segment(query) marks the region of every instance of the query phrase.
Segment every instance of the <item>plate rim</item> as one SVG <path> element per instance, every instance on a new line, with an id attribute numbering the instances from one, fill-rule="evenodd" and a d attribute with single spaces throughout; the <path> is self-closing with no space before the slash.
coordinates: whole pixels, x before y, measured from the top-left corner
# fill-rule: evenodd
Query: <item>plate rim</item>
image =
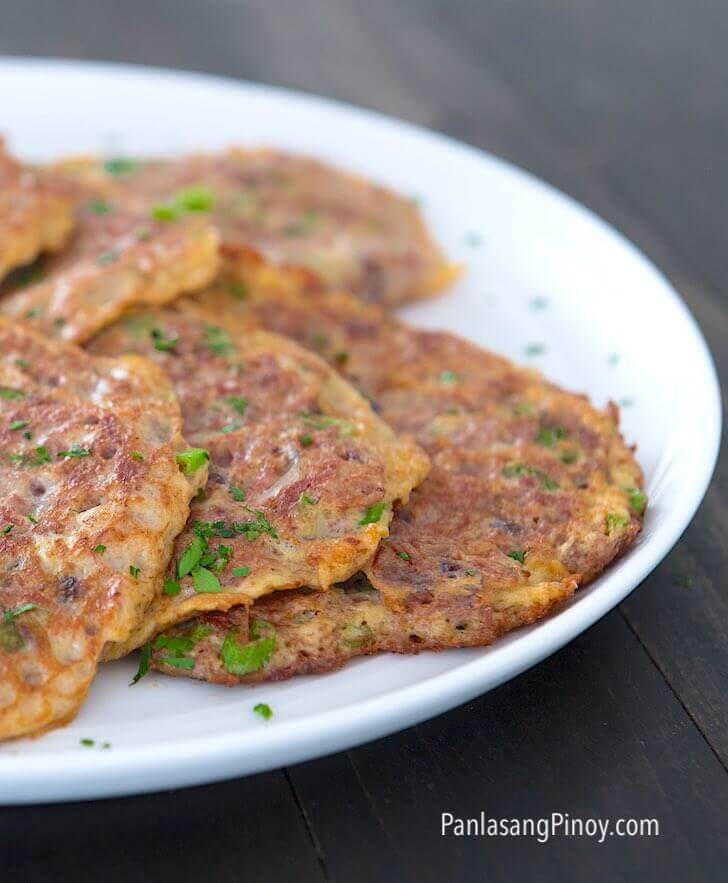
<path id="1" fill-rule="evenodd" d="M 704 459 L 699 477 L 679 513 L 668 516 L 648 544 L 633 548 L 628 556 L 615 563 L 610 573 L 620 572 L 622 584 L 591 593 L 539 624 L 539 638 L 526 634 L 508 646 L 500 658 L 479 657 L 453 669 L 342 708 L 276 724 L 241 738 L 241 732 L 180 738 L 166 744 L 162 757 L 156 743 L 116 749 L 108 754 L 64 750 L 34 755 L 0 754 L 1 805 L 53 802 L 93 798 L 106 798 L 202 784 L 276 768 L 344 750 L 403 729 L 451 709 L 506 682 L 551 655 L 611 611 L 645 579 L 676 544 L 692 520 L 707 491 L 717 463 L 722 429 L 722 405 L 716 365 L 701 329 L 678 291 L 656 265 L 621 232 L 580 202 L 534 174 L 505 159 L 428 128 L 365 108 L 306 92 L 206 73 L 115 62 L 9 56 L 0 57 L 0 74 L 40 68 L 110 73 L 123 77 L 203 80 L 213 87 L 275 95 L 392 126 L 495 165 L 544 192 L 623 249 L 652 276 L 680 312 L 685 333 L 691 336 L 700 360 L 701 382 L 709 384 L 703 433 Z"/>

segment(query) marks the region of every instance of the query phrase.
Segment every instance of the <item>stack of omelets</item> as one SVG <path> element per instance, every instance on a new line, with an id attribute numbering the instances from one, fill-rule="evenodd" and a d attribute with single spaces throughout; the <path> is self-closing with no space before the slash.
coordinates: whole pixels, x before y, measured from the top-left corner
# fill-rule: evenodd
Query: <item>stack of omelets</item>
<path id="1" fill-rule="evenodd" d="M 420 331 L 385 310 L 440 290 L 459 273 L 436 248 L 413 202 L 313 159 L 249 148 L 172 160 L 74 158 L 31 170 L 0 151 L 0 337 L 0 739 L 40 732 L 74 717 L 100 662 L 141 648 L 138 680 L 149 668 L 219 683 L 257 682 L 329 670 L 357 655 L 484 646 L 521 624 L 542 618 L 629 547 L 639 532 L 645 505 L 640 468 L 618 432 L 616 408 L 600 411 L 538 375 L 447 333 Z"/>

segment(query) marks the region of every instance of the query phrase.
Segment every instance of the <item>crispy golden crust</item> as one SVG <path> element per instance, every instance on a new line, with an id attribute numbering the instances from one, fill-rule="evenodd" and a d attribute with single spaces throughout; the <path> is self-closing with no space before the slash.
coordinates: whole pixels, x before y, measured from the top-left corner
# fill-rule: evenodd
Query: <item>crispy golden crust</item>
<path id="1" fill-rule="evenodd" d="M 185 524 L 196 482 L 185 477 L 176 464 L 176 454 L 186 446 L 180 434 L 182 419 L 172 387 L 157 367 L 135 356 L 112 360 L 93 358 L 77 348 L 50 341 L 0 318 L 0 738 L 13 738 L 61 724 L 76 714 L 95 672 L 99 657 L 110 642 L 125 641 L 141 619 L 171 555 L 173 540 Z"/>
<path id="2" fill-rule="evenodd" d="M 11 269 L 33 261 L 41 251 L 56 251 L 62 247 L 71 231 L 73 220 L 71 201 L 40 181 L 35 171 L 23 167 L 7 154 L 0 138 L 0 281 Z"/>
<path id="3" fill-rule="evenodd" d="M 378 591 L 375 608 L 365 607 L 359 598 L 330 599 L 296 593 L 274 599 L 273 617 L 283 630 L 282 644 L 266 667 L 242 679 L 263 680 L 336 667 L 352 654 L 331 637 L 364 612 L 374 638 L 356 652 L 480 645 L 521 624 L 538 619 L 598 573 L 631 545 L 640 529 L 644 505 L 641 470 L 618 432 L 616 407 L 598 412 L 584 397 L 562 391 L 531 370 L 520 368 L 448 333 L 418 331 L 350 297 L 333 294 L 302 298 L 293 290 L 274 286 L 250 291 L 244 301 L 230 295 L 230 284 L 223 283 L 198 298 L 221 317 L 232 312 L 251 327 L 262 326 L 317 348 L 371 399 L 377 411 L 397 430 L 412 433 L 433 461 L 430 474 L 394 518 L 390 532 L 365 572 Z M 232 620 L 207 621 L 214 631 L 202 649 L 202 670 L 175 668 L 175 672 L 227 683 L 237 680 L 209 647 L 219 646 Z M 293 628 L 302 604 L 311 608 L 317 624 L 307 631 Z"/>
<path id="4" fill-rule="evenodd" d="M 460 270 L 447 261 L 431 237 L 414 202 L 365 180 L 313 159 L 266 149 L 238 149 L 215 155 L 196 155 L 177 160 L 150 160 L 137 163 L 127 174 L 117 176 L 117 181 L 128 188 L 135 198 L 168 204 L 181 189 L 192 186 L 205 186 L 215 198 L 212 216 L 221 234 L 224 258 L 250 283 L 254 284 L 262 267 L 304 290 L 346 288 L 363 299 L 389 306 L 434 294 L 451 282 Z"/>
<path id="5" fill-rule="evenodd" d="M 344 579 L 368 563 L 388 529 L 395 501 L 405 501 L 429 469 L 427 458 L 409 438 L 398 438 L 371 410 L 367 402 L 324 361 L 290 341 L 261 331 L 248 333 L 231 318 L 220 328 L 217 316 L 189 299 L 153 313 L 135 313 L 103 332 L 90 345 L 91 352 L 108 355 L 133 352 L 149 356 L 169 375 L 180 397 L 188 442 L 210 453 L 210 476 L 204 495 L 193 502 L 189 524 L 177 540 L 169 577 L 180 585 L 177 593 L 159 597 L 126 647 L 137 646 L 162 629 L 201 610 L 218 610 L 252 600 L 269 591 L 306 585 L 321 589 Z M 204 585 L 180 563 L 190 545 L 199 542 L 201 529 L 211 560 L 203 567 L 215 576 Z"/>
<path id="6" fill-rule="evenodd" d="M 82 161 L 68 161 L 35 172 L 42 184 L 65 197 L 75 208 L 75 229 L 68 246 L 63 252 L 47 257 L 29 272 L 9 279 L 0 290 L 0 312 L 50 337 L 82 343 L 125 311 L 138 305 L 166 303 L 181 293 L 193 291 L 209 282 L 217 271 L 219 260 L 217 232 L 206 217 L 191 215 L 172 221 L 154 220 L 145 200 L 138 200 L 121 187 L 114 176 L 100 173 L 95 164 L 91 166 Z"/>

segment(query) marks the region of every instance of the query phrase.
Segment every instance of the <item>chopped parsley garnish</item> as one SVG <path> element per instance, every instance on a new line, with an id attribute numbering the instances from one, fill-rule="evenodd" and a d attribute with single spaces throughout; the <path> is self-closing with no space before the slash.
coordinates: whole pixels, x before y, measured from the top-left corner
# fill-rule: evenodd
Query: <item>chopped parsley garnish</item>
<path id="1" fill-rule="evenodd" d="M 441 383 L 450 384 L 455 383 L 459 378 L 459 374 L 451 370 L 446 370 L 441 372 L 439 379 Z"/>
<path id="2" fill-rule="evenodd" d="M 238 300 L 244 300 L 248 295 L 248 290 L 246 285 L 238 282 L 228 285 L 227 291 L 230 296 Z"/>
<path id="3" fill-rule="evenodd" d="M 57 454 L 58 457 L 66 459 L 75 458 L 84 458 L 89 456 L 92 454 L 92 450 L 88 448 L 82 448 L 78 445 L 74 444 L 69 450 L 61 451 Z"/>
<path id="4" fill-rule="evenodd" d="M 338 363 L 341 364 L 345 363 L 349 358 L 349 354 L 346 350 L 341 350 L 333 354 L 333 360 Z"/>
<path id="5" fill-rule="evenodd" d="M 300 217 L 289 223 L 282 230 L 283 235 L 290 237 L 304 236 L 311 231 L 318 219 L 318 213 L 311 211 L 306 211 Z"/>
<path id="6" fill-rule="evenodd" d="M 624 489 L 628 496 L 629 506 L 639 515 L 643 514 L 645 510 L 647 501 L 646 495 L 638 489 L 633 487 L 625 487 Z"/>
<path id="7" fill-rule="evenodd" d="M 18 358 L 16 359 L 15 360 L 15 364 L 19 367 L 24 370 L 26 370 L 29 368 L 29 364 L 26 359 Z"/>
<path id="8" fill-rule="evenodd" d="M 133 171 L 138 167 L 138 162 L 131 158 L 118 157 L 109 159 L 104 162 L 103 167 L 106 172 L 113 175 L 119 175 Z"/>
<path id="9" fill-rule="evenodd" d="M 246 494 L 244 490 L 234 486 L 230 486 L 229 492 L 235 502 L 244 502 L 246 498 Z"/>
<path id="10" fill-rule="evenodd" d="M 0 399 L 13 400 L 24 398 L 27 394 L 22 390 L 16 389 L 9 387 L 0 386 Z"/>
<path id="11" fill-rule="evenodd" d="M 567 437 L 568 433 L 563 427 L 559 426 L 550 427 L 546 426 L 541 426 L 535 438 L 536 442 L 544 446 L 551 447 L 555 446 L 556 441 Z"/>
<path id="12" fill-rule="evenodd" d="M 24 613 L 37 609 L 37 605 L 33 603 L 26 603 L 18 605 L 14 608 L 10 608 L 4 611 L 2 617 L 2 623 L 9 623 Z"/>
<path id="13" fill-rule="evenodd" d="M 256 517 L 253 521 L 245 522 L 233 522 L 233 528 L 236 533 L 244 535 L 247 540 L 251 541 L 256 539 L 263 534 L 268 534 L 272 539 L 277 539 L 278 535 L 275 529 L 260 510 L 254 510 L 248 507 L 245 507 L 248 512 Z"/>
<path id="14" fill-rule="evenodd" d="M 82 738 L 79 743 L 85 747 L 92 747 L 96 744 L 94 739 L 86 738 Z"/>
<path id="15" fill-rule="evenodd" d="M 88 211 L 94 214 L 101 215 L 108 214 L 111 210 L 111 205 L 107 202 L 100 199 L 90 201 L 87 205 Z"/>
<path id="16" fill-rule="evenodd" d="M 8 524 L 2 529 L 1 533 L 4 535 L 9 535 L 16 525 L 12 524 Z"/>
<path id="17" fill-rule="evenodd" d="M 171 596 L 175 596 L 179 593 L 181 589 L 181 585 L 178 581 L 171 579 L 167 578 L 164 580 L 163 591 L 165 595 Z"/>
<path id="18" fill-rule="evenodd" d="M 22 429 L 30 424 L 30 420 L 13 420 L 9 425 L 9 429 L 12 431 Z"/>
<path id="19" fill-rule="evenodd" d="M 468 576 L 473 577 L 477 576 L 477 571 L 474 569 L 470 568 L 466 568 L 464 572 Z"/>
<path id="20" fill-rule="evenodd" d="M 135 579 L 138 579 L 139 574 L 141 569 L 135 566 L 131 565 L 129 567 L 129 572 L 131 576 Z"/>
<path id="21" fill-rule="evenodd" d="M 194 648 L 194 641 L 188 637 L 159 635 L 155 640 L 153 644 L 153 649 L 165 649 L 171 653 L 158 656 L 158 661 L 171 667 L 188 670 L 194 669 L 195 663 L 195 659 L 184 655 Z"/>
<path id="22" fill-rule="evenodd" d="M 37 518 L 33 515 L 32 514 L 26 516 L 27 519 L 31 524 L 36 525 L 39 523 Z"/>
<path id="23" fill-rule="evenodd" d="M 40 446 L 35 447 L 35 456 L 32 462 L 36 465 L 40 465 L 51 462 L 51 457 L 46 446 Z"/>
<path id="24" fill-rule="evenodd" d="M 191 448 L 181 452 L 176 455 L 176 460 L 183 473 L 187 475 L 194 473 L 209 461 L 209 455 L 206 450 L 199 448 Z"/>
<path id="25" fill-rule="evenodd" d="M 160 352 L 166 352 L 173 351 L 180 339 L 179 336 L 169 337 L 166 334 L 163 330 L 154 327 L 150 332 L 154 349 Z"/>
<path id="26" fill-rule="evenodd" d="M 395 553 L 398 557 L 405 561 L 411 561 L 412 559 L 410 554 L 405 551 L 400 550 Z"/>
<path id="27" fill-rule="evenodd" d="M 111 249 L 102 253 L 97 257 L 96 261 L 97 265 L 102 266 L 106 265 L 114 261 L 119 257 L 119 253 L 115 249 Z"/>
<path id="28" fill-rule="evenodd" d="M 630 522 L 630 518 L 614 513 L 607 513 L 605 517 L 605 526 L 607 535 L 610 535 L 615 529 L 628 526 Z"/>
<path id="29" fill-rule="evenodd" d="M 175 668 L 186 670 L 192 670 L 195 666 L 195 661 L 192 657 L 178 656 L 168 656 L 164 655 L 159 657 L 159 662 Z"/>
<path id="30" fill-rule="evenodd" d="M 152 206 L 150 213 L 155 220 L 164 221 L 173 221 L 178 219 L 181 213 L 178 208 L 171 204 L 164 203 L 160 203 Z"/>
<path id="31" fill-rule="evenodd" d="M 298 504 L 299 508 L 304 508 L 308 506 L 316 505 L 318 501 L 310 496 L 307 492 L 303 491 L 300 495 L 298 500 Z"/>
<path id="32" fill-rule="evenodd" d="M 238 421 L 234 421 L 228 424 L 227 424 L 220 429 L 223 434 L 229 434 L 241 428 L 242 424 Z"/>
<path id="33" fill-rule="evenodd" d="M 151 642 L 146 642 L 140 649 L 139 667 L 129 686 L 131 686 L 135 684 L 148 673 L 150 667 L 151 653 Z"/>
<path id="34" fill-rule="evenodd" d="M 251 568 L 246 565 L 243 566 L 235 567 L 231 570 L 234 576 L 243 578 L 249 576 Z"/>
<path id="35" fill-rule="evenodd" d="M 320 414 L 310 414 L 305 412 L 300 414 L 301 419 L 306 425 L 311 427 L 316 430 L 322 430 L 334 426 L 339 427 L 341 436 L 347 437 L 353 434 L 354 427 L 350 422 L 341 418 Z"/>
<path id="36" fill-rule="evenodd" d="M 248 407 L 248 403 L 245 399 L 235 396 L 228 396 L 225 400 L 238 414 L 243 415 Z"/>
<path id="37" fill-rule="evenodd" d="M 578 459 L 578 451 L 574 450 L 568 450 L 561 452 L 560 457 L 561 462 L 565 464 L 571 464 L 575 463 Z"/>
<path id="38" fill-rule="evenodd" d="M 194 590 L 199 593 L 215 593 L 220 592 L 222 588 L 218 578 L 213 572 L 202 566 L 196 566 L 192 571 L 192 578 Z"/>
<path id="39" fill-rule="evenodd" d="M 501 474 L 506 478 L 510 478 L 526 476 L 533 476 L 540 479 L 543 487 L 547 490 L 553 490 L 559 487 L 558 483 L 548 475 L 537 468 L 518 463 L 512 463 L 503 468 Z"/>
<path id="40" fill-rule="evenodd" d="M 144 458 L 140 451 L 134 450 L 135 451 L 131 451 L 130 456 L 131 456 L 133 460 L 138 461 L 140 462 L 144 460 Z"/>
<path id="41" fill-rule="evenodd" d="M 106 550 L 107 547 L 103 544 L 97 544 L 92 550 L 93 553 L 98 554 L 103 554 Z"/>
<path id="42" fill-rule="evenodd" d="M 261 716 L 264 720 L 268 720 L 272 718 L 273 712 L 269 705 L 265 703 L 259 703 L 254 706 L 253 711 Z"/>
<path id="43" fill-rule="evenodd" d="M 518 550 L 513 550 L 509 552 L 508 551 L 507 556 L 523 565 L 525 562 L 525 558 L 526 552 Z"/>
<path id="44" fill-rule="evenodd" d="M 199 564 L 206 547 L 206 541 L 204 537 L 196 534 L 178 561 L 177 572 L 179 578 L 182 578 L 188 574 Z"/>
<path id="45" fill-rule="evenodd" d="M 302 434 L 299 439 L 300 443 L 303 447 L 307 447 L 313 445 L 313 437 L 309 434 Z"/>
<path id="46" fill-rule="evenodd" d="M 275 648 L 275 637 L 265 637 L 243 644 L 238 643 L 236 631 L 228 631 L 225 636 L 219 655 L 224 668 L 231 674 L 242 676 L 258 670 L 270 660 Z"/>
<path id="47" fill-rule="evenodd" d="M 208 211 L 215 207 L 215 198 L 213 193 L 209 188 L 199 185 L 193 185 L 180 190 L 174 197 L 174 204 L 184 211 L 193 212 Z"/>
<path id="48" fill-rule="evenodd" d="M 363 516 L 358 523 L 361 526 L 377 523 L 380 519 L 387 504 L 383 501 L 368 506 Z"/>
<path id="49" fill-rule="evenodd" d="M 229 336 L 225 330 L 216 326 L 205 326 L 203 333 L 203 343 L 210 351 L 219 355 L 224 355 L 228 353 L 233 345 Z"/>

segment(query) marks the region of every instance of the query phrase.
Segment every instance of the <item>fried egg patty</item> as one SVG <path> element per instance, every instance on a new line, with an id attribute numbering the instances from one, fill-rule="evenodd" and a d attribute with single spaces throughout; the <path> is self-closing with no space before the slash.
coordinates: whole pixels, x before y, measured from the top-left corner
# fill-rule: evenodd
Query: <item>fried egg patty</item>
<path id="1" fill-rule="evenodd" d="M 139 160 L 123 175 L 114 175 L 114 182 L 128 189 L 134 199 L 145 199 L 157 214 L 179 215 L 186 203 L 206 207 L 220 232 L 224 257 L 235 266 L 245 282 L 253 285 L 261 272 L 273 271 L 303 290 L 346 288 L 366 300 L 389 306 L 430 295 L 445 287 L 459 273 L 457 268 L 449 264 L 429 234 L 416 203 L 364 179 L 308 157 L 266 149 L 234 149 L 217 155 L 195 155 L 176 160 Z M 97 162 L 95 172 L 104 170 Z"/>
<path id="2" fill-rule="evenodd" d="M 247 329 L 232 317 L 221 326 L 215 313 L 186 298 L 165 309 L 133 314 L 101 333 L 88 347 L 96 354 L 115 355 L 129 351 L 150 357 L 170 377 L 181 401 L 186 439 L 209 455 L 209 480 L 203 494 L 193 502 L 189 524 L 178 538 L 164 593 L 155 600 L 141 628 L 122 649 L 132 649 L 169 625 L 203 610 L 223 610 L 278 589 L 306 586 L 323 589 L 352 575 L 370 561 L 381 539 L 387 535 L 395 503 L 405 502 L 430 467 L 427 458 L 410 439 L 397 437 L 372 411 L 367 402 L 320 357 L 277 335 Z"/>
<path id="3" fill-rule="evenodd" d="M 190 212 L 171 221 L 154 218 L 146 200 L 138 198 L 120 183 L 130 172 L 112 161 L 100 167 L 82 160 L 68 160 L 33 172 L 42 185 L 68 200 L 75 208 L 75 229 L 65 249 L 40 261 L 28 272 L 10 278 L 0 289 L 0 313 L 53 338 L 81 344 L 125 311 L 138 305 L 166 303 L 181 293 L 193 291 L 209 282 L 218 270 L 218 233 L 203 212 Z"/>
<path id="4" fill-rule="evenodd" d="M 185 525 L 190 500 L 207 471 L 186 477 L 175 459 L 187 447 L 181 435 L 182 418 L 173 389 L 158 367 L 138 357 L 106 359 L 92 357 L 75 347 L 51 341 L 0 318 L 0 739 L 36 733 L 68 721 L 76 714 L 95 673 L 100 656 L 112 642 L 124 642 L 139 623 L 171 556 L 174 538 Z"/>
<path id="5" fill-rule="evenodd" d="M 41 251 L 56 251 L 62 247 L 71 231 L 73 218 L 71 202 L 53 188 L 45 185 L 34 171 L 24 167 L 7 153 L 0 138 L 0 281 L 11 270 L 33 261 Z"/>
<path id="6" fill-rule="evenodd" d="M 231 671 L 220 651 L 227 637 L 228 648 L 253 646 L 258 637 L 245 644 L 245 614 L 205 619 L 201 646 L 182 655 L 199 654 L 201 668 L 170 665 L 163 638 L 153 662 L 167 671 L 224 683 L 282 677 L 336 667 L 352 656 L 383 650 L 414 653 L 420 649 L 483 645 L 519 625 L 536 621 L 594 577 L 632 544 L 640 529 L 645 505 L 640 468 L 618 432 L 616 407 L 599 412 L 584 397 L 560 390 L 535 371 L 517 366 L 449 333 L 417 330 L 347 295 L 331 294 L 305 298 L 276 284 L 250 292 L 244 302 L 232 297 L 223 283 L 199 297 L 221 317 L 231 313 L 317 349 L 370 398 L 379 414 L 399 431 L 411 432 L 431 457 L 431 472 L 396 516 L 367 573 L 374 595 L 345 594 L 336 599 L 308 593 L 286 593 L 252 608 L 250 614 L 270 621 L 281 632 L 256 670 Z M 352 630 L 361 640 L 347 639 Z"/>

